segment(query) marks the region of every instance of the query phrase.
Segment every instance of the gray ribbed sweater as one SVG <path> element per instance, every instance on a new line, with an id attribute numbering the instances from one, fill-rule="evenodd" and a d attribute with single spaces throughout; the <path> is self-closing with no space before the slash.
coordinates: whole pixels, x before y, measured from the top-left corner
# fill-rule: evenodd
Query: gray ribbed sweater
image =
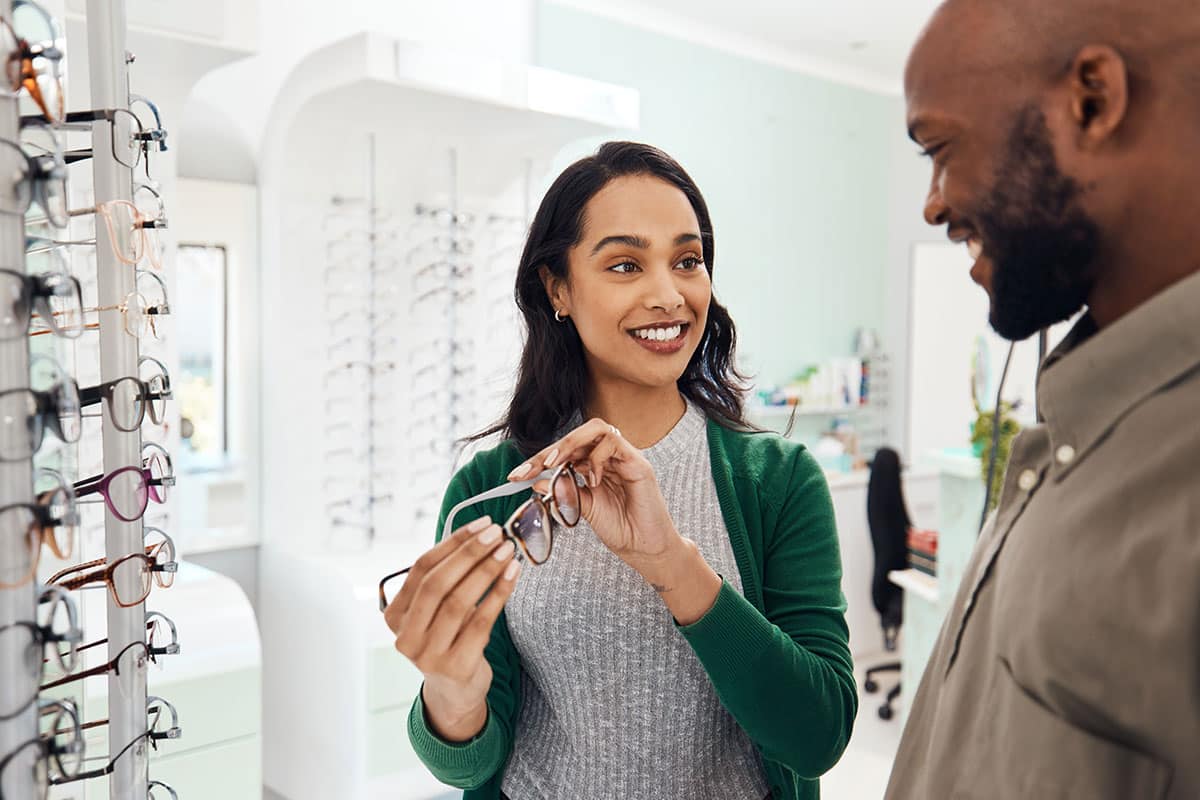
<path id="1" fill-rule="evenodd" d="M 541 567 L 527 564 L 506 609 L 509 630 L 522 662 L 522 709 L 517 723 L 513 752 L 506 767 L 502 790 L 512 800 L 653 800 L 696 798 L 706 800 L 761 800 L 768 792 L 760 755 L 748 737 L 722 707 L 696 656 L 675 627 L 669 611 L 645 581 L 601 543 L 585 520 L 575 528 L 557 532 L 551 559 Z M 695 541 L 709 564 L 741 593 L 742 584 L 712 480 L 704 413 L 692 405 L 668 436 L 644 452 L 653 467 L 669 510 L 680 533 Z"/>

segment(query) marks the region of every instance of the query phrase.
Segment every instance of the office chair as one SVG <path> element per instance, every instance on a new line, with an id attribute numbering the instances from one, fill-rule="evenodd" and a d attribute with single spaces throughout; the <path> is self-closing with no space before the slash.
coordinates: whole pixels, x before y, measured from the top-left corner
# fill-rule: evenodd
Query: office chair
<path id="1" fill-rule="evenodd" d="M 888 579 L 889 571 L 908 569 L 907 532 L 911 524 L 903 494 L 899 453 L 889 448 L 880 448 L 872 462 L 867 494 L 867 516 L 875 556 L 872 583 L 872 598 L 881 620 L 885 650 L 896 651 L 897 638 L 902 622 L 903 590 Z M 896 660 L 866 669 L 864 688 L 870 694 L 881 688 L 875 678 L 880 672 L 900 672 L 901 662 Z M 894 716 L 893 705 L 902 690 L 899 682 L 887 692 L 885 702 L 877 709 L 881 719 L 889 720 Z"/>

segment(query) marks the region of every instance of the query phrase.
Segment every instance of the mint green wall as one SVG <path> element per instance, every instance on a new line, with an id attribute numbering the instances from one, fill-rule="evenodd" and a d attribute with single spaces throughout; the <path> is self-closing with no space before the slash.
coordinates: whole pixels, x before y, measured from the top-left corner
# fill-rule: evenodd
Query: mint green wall
<path id="1" fill-rule="evenodd" d="M 540 66 L 636 88 L 641 92 L 641 129 L 628 135 L 663 148 L 682 162 L 704 193 L 713 217 L 716 240 L 716 293 L 731 311 L 739 330 L 741 363 L 757 371 L 763 383 L 787 379 L 798 366 L 823 358 L 850 354 L 855 327 L 884 328 L 884 274 L 887 246 L 889 143 L 897 134 L 893 99 L 777 68 L 544 2 L 540 4 L 535 54 Z M 598 139 L 564 155 L 563 165 L 598 145 Z"/>

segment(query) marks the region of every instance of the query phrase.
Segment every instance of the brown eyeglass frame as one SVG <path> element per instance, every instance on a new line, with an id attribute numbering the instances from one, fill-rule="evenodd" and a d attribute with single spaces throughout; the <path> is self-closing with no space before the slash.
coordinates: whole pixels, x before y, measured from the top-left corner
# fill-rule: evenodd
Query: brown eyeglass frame
<path id="1" fill-rule="evenodd" d="M 479 502 L 517 493 L 542 480 L 548 480 L 547 492 L 543 493 L 534 492 L 532 496 L 518 506 L 501 528 L 503 536 L 516 545 L 518 554 L 522 553 L 534 566 L 546 563 L 552 554 L 554 538 L 553 524 L 547 528 L 548 545 L 545 558 L 539 560 L 533 557 L 523 539 L 512 532 L 512 524 L 533 504 L 540 505 L 543 516 L 568 528 L 572 528 L 580 522 L 581 514 L 569 523 L 561 514 L 554 501 L 554 487 L 559 477 L 568 476 L 578 490 L 581 481 L 571 462 L 566 462 L 552 472 L 548 477 L 544 474 L 530 480 L 504 485 L 467 499 L 455 506 L 446 517 L 445 528 L 449 531 L 457 511 Z M 381 578 L 378 587 L 378 597 L 381 612 L 386 610 L 387 606 L 385 587 L 388 582 L 409 573 L 415 564 Z"/>
<path id="2" fill-rule="evenodd" d="M 119 674 L 119 661 L 132 649 L 139 646 L 143 648 L 143 656 L 153 662 L 157 663 L 156 655 L 146 641 L 134 641 L 121 650 L 112 660 L 83 671 L 74 673 L 40 686 L 40 691 L 44 691 L 72 683 L 84 680 L 90 677 L 112 673 Z"/>
<path id="3" fill-rule="evenodd" d="M 133 553 L 117 559 L 99 569 L 106 561 L 103 559 L 74 566 L 62 571 L 51 577 L 48 583 L 53 583 L 69 591 L 75 591 L 89 584 L 102 582 L 106 584 L 112 599 L 119 607 L 132 608 L 143 603 L 156 583 L 162 589 L 171 585 L 154 573 L 175 573 L 178 569 L 177 561 L 172 560 L 160 564 L 157 560 L 158 550 L 165 546 L 165 542 L 146 546 L 144 553 Z M 112 577 L 117 568 L 131 559 L 140 559 L 146 563 L 153 579 L 146 590 L 136 602 L 123 602 L 118 596 Z M 64 580 L 64 575 L 90 569 L 94 570 L 82 575 Z"/>

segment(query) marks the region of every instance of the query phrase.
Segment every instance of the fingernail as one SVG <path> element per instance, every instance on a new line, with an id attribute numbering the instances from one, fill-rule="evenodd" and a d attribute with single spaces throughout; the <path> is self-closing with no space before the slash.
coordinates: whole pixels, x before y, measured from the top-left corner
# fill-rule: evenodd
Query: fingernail
<path id="1" fill-rule="evenodd" d="M 491 524 L 491 520 L 490 516 L 484 516 L 474 521 L 467 526 L 467 532 L 472 534 L 477 533 L 487 527 Z"/>
<path id="2" fill-rule="evenodd" d="M 527 462 L 519 466 L 511 471 L 508 476 L 509 479 L 514 479 L 519 478 L 528 473 L 532 466 L 531 464 Z"/>
<path id="3" fill-rule="evenodd" d="M 504 578 L 507 580 L 511 580 L 515 578 L 521 568 L 520 562 L 514 560 L 509 563 L 504 572 Z"/>
<path id="4" fill-rule="evenodd" d="M 597 488 L 600 482 L 600 475 L 597 473 L 593 473 L 591 476 L 591 488 Z"/>
<path id="5" fill-rule="evenodd" d="M 501 529 L 497 526 L 494 525 L 489 527 L 479 535 L 478 540 L 481 544 L 491 544 L 497 541 L 501 536 Z"/>
<path id="6" fill-rule="evenodd" d="M 515 548 L 511 541 L 507 541 L 493 552 L 493 556 L 496 560 L 501 561 L 511 558 Z"/>
<path id="7" fill-rule="evenodd" d="M 556 448 L 549 453 L 547 455 L 544 462 L 546 468 L 550 468 L 554 466 L 560 450 Z"/>

